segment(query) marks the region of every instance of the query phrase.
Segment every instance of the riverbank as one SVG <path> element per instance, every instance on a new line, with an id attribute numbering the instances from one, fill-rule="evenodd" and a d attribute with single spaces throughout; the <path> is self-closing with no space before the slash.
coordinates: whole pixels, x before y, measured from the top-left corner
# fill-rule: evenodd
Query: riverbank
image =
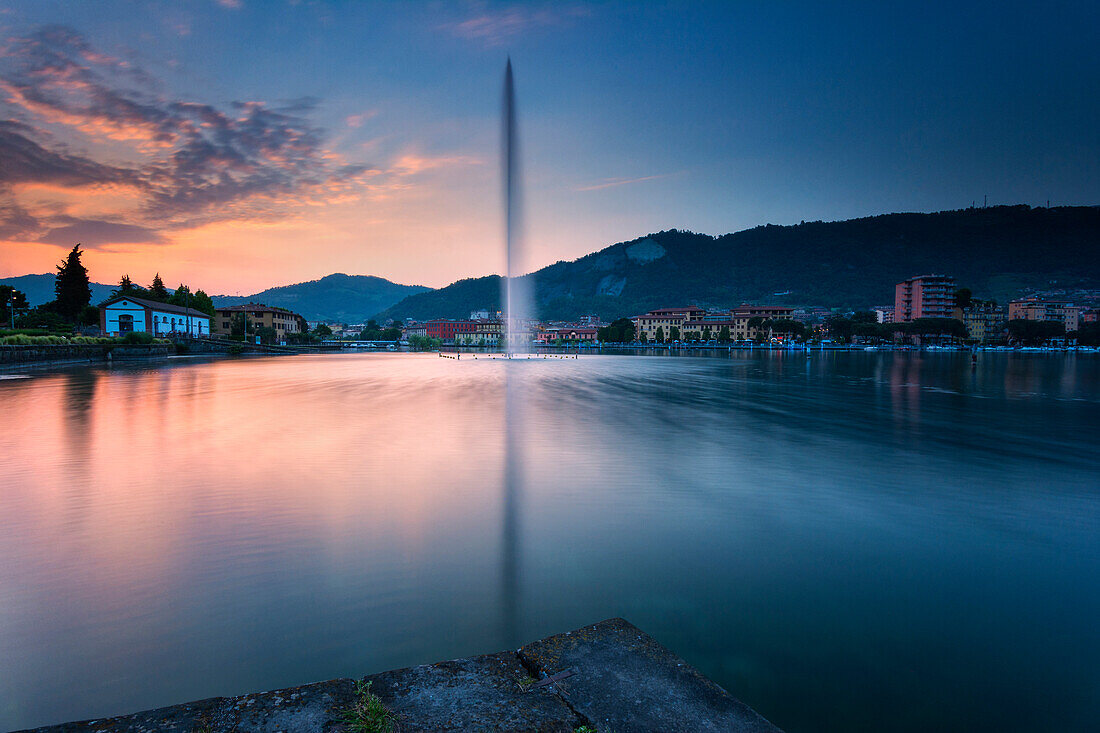
<path id="1" fill-rule="evenodd" d="M 117 343 L 95 344 L 0 344 L 0 369 L 27 366 L 59 366 L 88 363 L 141 360 L 157 360 L 180 354 L 208 356 L 254 354 L 285 354 L 316 353 L 317 349 L 260 345 L 218 340 L 192 339 L 175 343 L 129 344 Z"/>
<path id="2" fill-rule="evenodd" d="M 376 730 L 352 727 L 355 708 L 369 701 L 383 704 L 401 732 L 490 730 L 559 732 L 648 731 L 742 731 L 746 733 L 774 733 L 780 730 L 632 624 L 622 619 L 613 619 L 524 645 L 521 649 L 378 673 L 357 680 L 342 678 L 297 687 L 233 697 L 218 697 L 110 718 L 33 728 L 34 733 L 142 732 L 162 730 L 215 732 L 310 731 Z"/>

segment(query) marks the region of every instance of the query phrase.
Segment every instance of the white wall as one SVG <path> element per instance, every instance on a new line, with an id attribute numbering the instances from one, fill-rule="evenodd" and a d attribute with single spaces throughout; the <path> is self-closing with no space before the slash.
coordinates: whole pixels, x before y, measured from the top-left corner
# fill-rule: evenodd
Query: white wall
<path id="1" fill-rule="evenodd" d="M 120 333 L 119 316 L 126 314 L 133 316 L 133 331 L 146 331 L 145 316 L 145 309 L 138 304 L 128 301 L 120 301 L 105 307 L 105 331 L 109 334 Z"/>
<path id="2" fill-rule="evenodd" d="M 120 334 L 119 316 L 124 314 L 133 316 L 134 331 L 142 331 L 161 336 L 173 333 L 187 334 L 189 325 L 192 336 L 210 336 L 210 317 L 191 316 L 188 324 L 188 316 L 182 314 L 156 310 L 152 312 L 153 323 L 146 323 L 145 308 L 133 302 L 123 300 L 105 307 L 105 331 L 109 334 Z"/>
<path id="3" fill-rule="evenodd" d="M 153 310 L 154 327 L 149 330 L 157 335 L 165 335 L 173 333 L 186 334 L 190 320 L 190 331 L 192 336 L 210 336 L 210 321 L 208 317 L 188 316 L 181 314 Z"/>

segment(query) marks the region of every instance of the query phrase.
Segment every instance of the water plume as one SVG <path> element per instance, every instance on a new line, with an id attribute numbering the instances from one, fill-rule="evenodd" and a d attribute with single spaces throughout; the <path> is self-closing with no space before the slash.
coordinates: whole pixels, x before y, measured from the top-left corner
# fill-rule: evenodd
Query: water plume
<path id="1" fill-rule="evenodd" d="M 505 272 L 502 281 L 502 299 L 503 315 L 502 330 L 505 340 L 505 351 L 510 354 L 525 350 L 529 344 L 529 321 L 534 316 L 530 288 L 530 278 L 521 277 L 523 237 L 522 226 L 522 197 L 519 143 L 516 120 L 516 109 L 512 66 L 509 58 L 506 66 L 504 84 L 501 150 L 505 223 Z"/>

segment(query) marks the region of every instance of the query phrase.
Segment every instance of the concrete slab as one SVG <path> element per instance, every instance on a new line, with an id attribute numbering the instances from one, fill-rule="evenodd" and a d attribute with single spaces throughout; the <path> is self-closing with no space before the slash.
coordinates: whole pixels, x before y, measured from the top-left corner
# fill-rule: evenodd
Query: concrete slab
<path id="1" fill-rule="evenodd" d="M 773 733 L 779 730 L 643 632 L 622 619 L 613 619 L 529 644 L 516 652 L 504 652 L 384 672 L 362 678 L 397 719 L 397 733 L 429 731 L 535 731 L 541 733 L 572 733 L 580 728 L 627 733 L 631 731 L 691 732 L 714 731 Z M 36 728 L 33 733 L 151 733 L 158 730 L 185 733 L 341 733 L 348 729 L 342 717 L 357 702 L 355 679 L 336 679 L 303 686 L 242 696 L 214 698 L 105 719 Z"/>
<path id="2" fill-rule="evenodd" d="M 731 731 L 751 733 L 776 733 L 777 728 L 639 629 L 623 619 L 616 618 L 526 645 L 518 651 L 529 667 L 534 666 L 547 676 L 570 670 L 572 675 L 552 684 L 565 701 L 599 731 L 651 731 L 695 733 L 706 731 Z"/>
<path id="3" fill-rule="evenodd" d="M 366 677 L 372 690 L 387 707 L 398 715 L 401 733 L 427 731 L 537 731 L 541 733 L 571 733 L 581 722 L 557 694 L 550 688 L 534 689 L 523 682 L 533 678 L 514 652 L 505 652 L 387 672 Z"/>

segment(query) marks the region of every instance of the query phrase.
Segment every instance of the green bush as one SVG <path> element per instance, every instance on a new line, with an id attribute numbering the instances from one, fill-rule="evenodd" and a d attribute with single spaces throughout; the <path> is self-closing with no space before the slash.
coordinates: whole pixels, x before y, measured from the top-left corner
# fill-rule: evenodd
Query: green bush
<path id="1" fill-rule="evenodd" d="M 122 342 L 126 344 L 143 345 L 147 345 L 152 344 L 154 340 L 152 335 L 145 332 L 134 331 L 129 333 L 128 333 L 123 337 Z"/>
<path id="2" fill-rule="evenodd" d="M 49 335 L 33 336 L 22 334 L 0 337 L 0 344 L 7 345 L 68 345 L 72 343 L 68 338 L 54 335 Z"/>

